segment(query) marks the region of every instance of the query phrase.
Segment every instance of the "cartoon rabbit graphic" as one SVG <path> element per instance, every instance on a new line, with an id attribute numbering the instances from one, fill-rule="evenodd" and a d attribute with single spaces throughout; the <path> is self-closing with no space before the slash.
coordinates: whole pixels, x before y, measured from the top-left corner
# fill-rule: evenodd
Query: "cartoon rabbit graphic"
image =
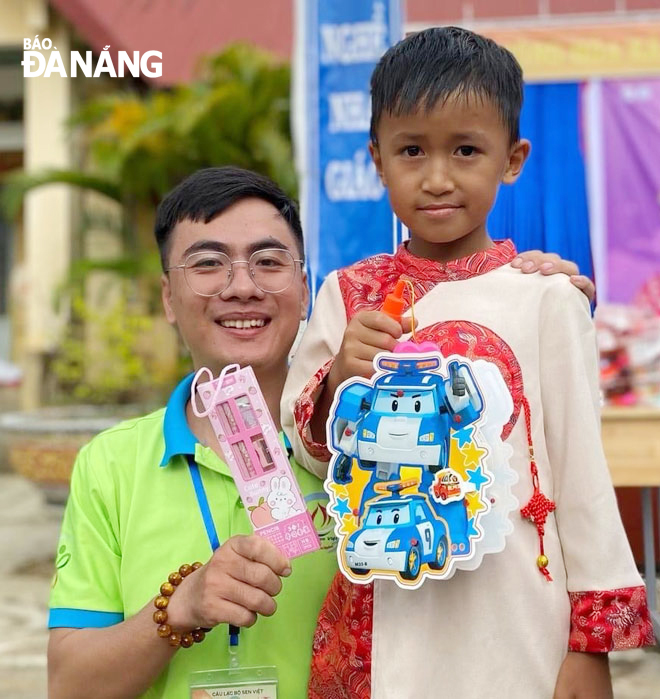
<path id="1" fill-rule="evenodd" d="M 299 514 L 302 511 L 292 506 L 296 501 L 296 495 L 292 492 L 290 479 L 286 476 L 280 477 L 273 477 L 271 481 L 271 492 L 268 494 L 267 501 L 271 509 L 271 515 L 275 520 L 280 521 L 285 519 L 295 514 Z"/>

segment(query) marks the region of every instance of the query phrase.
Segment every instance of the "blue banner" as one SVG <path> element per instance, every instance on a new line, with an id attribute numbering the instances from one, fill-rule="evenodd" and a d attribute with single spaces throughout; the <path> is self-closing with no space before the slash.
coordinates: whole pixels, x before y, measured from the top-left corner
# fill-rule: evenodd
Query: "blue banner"
<path id="1" fill-rule="evenodd" d="M 301 200 L 311 286 L 314 295 L 326 275 L 332 270 L 373 254 L 393 250 L 401 236 L 368 150 L 370 113 L 369 80 L 374 67 L 386 49 L 402 37 L 401 0 L 303 0 L 298 3 L 297 100 L 297 144 L 300 152 L 298 162 L 301 178 Z"/>

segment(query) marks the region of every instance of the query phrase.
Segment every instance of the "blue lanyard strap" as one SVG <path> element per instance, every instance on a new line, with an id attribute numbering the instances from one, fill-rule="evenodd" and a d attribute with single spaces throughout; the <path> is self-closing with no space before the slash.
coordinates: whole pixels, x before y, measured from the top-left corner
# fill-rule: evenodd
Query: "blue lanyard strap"
<path id="1" fill-rule="evenodd" d="M 187 455 L 187 459 L 196 497 L 212 550 L 215 551 L 220 545 L 219 539 L 217 533 L 210 509 L 207 496 L 205 491 L 199 468 L 192 455 Z M 238 643 L 240 628 L 229 623 L 228 627 L 229 633 L 229 642 L 230 648 L 235 654 Z"/>
<path id="2" fill-rule="evenodd" d="M 220 545 L 219 539 L 217 533 L 210 509 L 207 496 L 205 491 L 199 468 L 192 455 L 187 455 L 188 464 L 201 515 L 204 523 L 211 548 L 214 552 Z"/>

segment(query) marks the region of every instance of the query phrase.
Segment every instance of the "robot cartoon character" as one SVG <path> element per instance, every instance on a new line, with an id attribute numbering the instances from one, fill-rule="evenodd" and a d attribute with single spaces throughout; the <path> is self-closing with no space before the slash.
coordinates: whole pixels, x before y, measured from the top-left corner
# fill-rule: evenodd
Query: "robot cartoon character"
<path id="1" fill-rule="evenodd" d="M 449 453 L 452 430 L 458 430 L 477 421 L 483 412 L 484 401 L 468 364 L 457 360 L 451 360 L 448 365 L 448 377 L 437 373 L 442 361 L 438 355 L 407 355 L 382 353 L 374 360 L 379 373 L 372 383 L 354 382 L 344 385 L 339 394 L 330 426 L 331 443 L 335 453 L 333 463 L 332 478 L 338 485 L 352 482 L 352 465 L 355 458 L 360 469 L 371 470 L 370 479 L 362 494 L 360 510 L 377 495 L 379 483 L 398 481 L 402 465 L 421 468 L 419 492 L 432 495 L 436 474 L 449 466 Z M 430 496 L 429 501 L 437 514 L 450 524 L 453 551 L 458 554 L 470 552 L 465 498 L 456 498 L 450 501 Z"/>

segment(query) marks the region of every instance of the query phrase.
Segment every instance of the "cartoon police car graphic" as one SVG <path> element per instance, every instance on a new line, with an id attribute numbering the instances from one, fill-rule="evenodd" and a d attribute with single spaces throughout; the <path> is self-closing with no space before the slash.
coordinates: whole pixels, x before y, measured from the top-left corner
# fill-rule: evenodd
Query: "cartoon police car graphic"
<path id="1" fill-rule="evenodd" d="M 507 517 L 482 519 L 494 507 L 508 514 L 515 505 L 515 499 L 508 496 L 515 476 L 498 436 L 514 410 L 511 396 L 498 368 L 490 362 L 453 355 L 445 358 L 433 343 L 422 343 L 419 350 L 397 346 L 393 352 L 380 353 L 374 360 L 375 375 L 369 380 L 356 377 L 341 384 L 335 396 L 327 426 L 328 443 L 332 456 L 325 487 L 331 498 L 329 511 L 335 519 L 340 569 L 351 581 L 366 583 L 374 578 L 391 579 L 402 588 L 417 589 L 426 578 L 447 579 L 457 570 L 473 570 L 479 566 L 485 552 L 494 552 L 493 540 L 501 551 L 509 530 Z M 506 474 L 497 487 L 497 497 L 492 497 L 490 487 L 496 482 L 493 462 L 499 474 Z M 479 543 L 488 535 L 488 550 Z"/>
<path id="2" fill-rule="evenodd" d="M 396 571 L 406 581 L 417 581 L 424 563 L 434 570 L 442 570 L 447 563 L 450 545 L 449 536 L 445 523 L 434 515 L 426 496 L 417 494 L 400 496 L 394 495 L 377 497 L 366 504 L 359 528 L 348 538 L 344 555 L 346 562 L 355 575 L 365 575 L 372 571 Z"/>

